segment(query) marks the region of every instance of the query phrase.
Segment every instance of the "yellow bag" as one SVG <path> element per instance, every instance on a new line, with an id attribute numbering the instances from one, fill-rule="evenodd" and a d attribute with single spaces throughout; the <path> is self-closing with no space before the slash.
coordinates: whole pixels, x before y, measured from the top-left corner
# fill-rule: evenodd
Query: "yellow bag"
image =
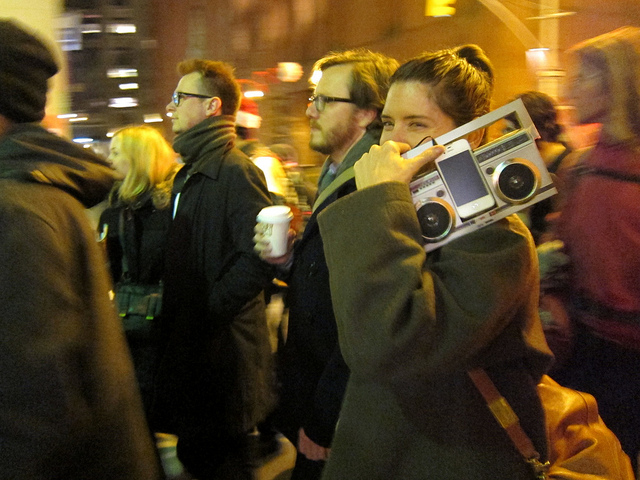
<path id="1" fill-rule="evenodd" d="M 596 400 L 592 395 L 564 387 L 545 375 L 538 386 L 538 390 L 546 416 L 546 421 L 550 467 L 547 473 L 548 478 L 556 480 L 634 480 L 634 475 L 629 458 L 623 451 L 617 437 L 605 424 L 599 415 Z"/>
<path id="2" fill-rule="evenodd" d="M 635 480 L 629 458 L 623 450 L 617 437 L 604 423 L 599 414 L 595 398 L 589 394 L 561 386 L 547 375 L 543 376 L 537 389 L 544 410 L 548 448 L 548 461 L 543 463 L 531 440 L 520 426 L 519 419 L 483 369 L 475 369 L 468 372 L 469 376 L 486 401 L 489 408 L 524 459 L 532 468 L 532 478 L 555 480 Z"/>

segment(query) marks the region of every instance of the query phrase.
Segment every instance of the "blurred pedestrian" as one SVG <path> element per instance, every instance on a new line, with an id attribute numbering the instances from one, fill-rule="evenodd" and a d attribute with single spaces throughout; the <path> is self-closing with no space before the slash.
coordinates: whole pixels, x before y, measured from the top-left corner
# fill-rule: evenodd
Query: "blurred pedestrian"
<path id="1" fill-rule="evenodd" d="M 625 27 L 588 40 L 573 47 L 570 51 L 571 65 L 568 78 L 568 99 L 574 106 L 579 124 L 600 123 L 601 129 L 597 144 L 583 157 L 570 178 L 568 197 L 557 226 L 558 234 L 570 259 L 571 275 L 568 285 L 571 301 L 570 306 L 574 329 L 573 354 L 568 364 L 556 377 L 568 386 L 593 394 L 597 399 L 602 418 L 618 437 L 637 473 L 640 448 L 640 254 L 640 109 L 640 28 Z"/>
<path id="2" fill-rule="evenodd" d="M 136 480 L 161 478 L 160 465 L 146 424 L 130 358 L 120 324 L 108 296 L 110 283 L 103 256 L 84 211 L 105 197 L 115 178 L 108 164 L 90 152 L 43 129 L 39 123 L 44 116 L 48 80 L 59 70 L 50 49 L 24 27 L 4 18 L 0 23 L 0 83 L 3 92 L 0 105 L 0 285 L 0 479 Z"/>
<path id="3" fill-rule="evenodd" d="M 164 281 L 163 312 L 160 324 L 161 357 L 155 382 L 152 424 L 157 430 L 178 435 L 177 455 L 188 471 L 199 480 L 252 478 L 251 463 L 251 446 L 256 427 L 271 410 L 275 401 L 270 347 L 265 316 L 263 290 L 273 277 L 273 269 L 261 261 L 253 250 L 253 229 L 258 211 L 271 204 L 264 176 L 248 157 L 236 148 L 235 117 L 240 101 L 240 88 L 229 65 L 223 62 L 195 59 L 182 62 L 177 66 L 181 77 L 166 110 L 171 114 L 173 132 L 177 134 L 173 146 L 186 165 L 175 178 L 174 218 L 169 234 Z"/>
<path id="4" fill-rule="evenodd" d="M 269 144 L 269 149 L 273 152 L 280 158 L 284 165 L 288 176 L 291 180 L 298 196 L 298 206 L 301 211 L 307 217 L 305 223 L 310 215 L 311 207 L 310 203 L 315 199 L 317 192 L 317 185 L 313 182 L 307 179 L 303 167 L 300 165 L 298 153 L 294 146 L 286 143 Z"/>
<path id="5" fill-rule="evenodd" d="M 272 200 L 274 204 L 286 204 L 293 208 L 297 208 L 298 199 L 296 192 L 291 183 L 283 166 L 280 158 L 258 139 L 258 135 L 262 120 L 258 113 L 258 106 L 256 102 L 243 96 L 241 101 L 240 108 L 236 116 L 236 131 L 238 136 L 237 147 L 244 153 L 263 171 Z"/>
<path id="6" fill-rule="evenodd" d="M 543 92 L 535 91 L 527 91 L 516 96 L 514 100 L 518 98 L 522 100 L 540 136 L 536 141 L 536 145 L 549 172 L 553 175 L 554 183 L 559 192 L 557 196 L 562 196 L 564 192 L 564 184 L 562 180 L 562 172 L 568 170 L 575 162 L 576 154 L 572 155 L 573 149 L 564 138 L 562 125 L 558 122 L 558 112 L 556 103 L 553 98 Z M 550 215 L 557 214 L 561 201 L 559 197 L 553 197 L 541 201 L 528 208 L 526 212 L 520 212 L 521 216 L 525 214 L 536 245 L 552 239 L 549 233 L 550 229 Z M 512 124 L 508 121 L 508 131 L 520 128 L 519 124 Z"/>

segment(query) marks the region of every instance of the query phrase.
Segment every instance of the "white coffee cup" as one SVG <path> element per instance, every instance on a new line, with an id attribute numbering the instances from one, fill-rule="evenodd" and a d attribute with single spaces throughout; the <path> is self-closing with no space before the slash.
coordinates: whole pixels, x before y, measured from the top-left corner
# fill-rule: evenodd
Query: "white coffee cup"
<path id="1" fill-rule="evenodd" d="M 293 216 L 290 207 L 282 205 L 264 207 L 259 213 L 257 217 L 257 222 L 265 224 L 265 228 L 263 234 L 268 241 L 271 248 L 270 257 L 279 257 L 285 255 L 287 252 L 289 226 Z"/>

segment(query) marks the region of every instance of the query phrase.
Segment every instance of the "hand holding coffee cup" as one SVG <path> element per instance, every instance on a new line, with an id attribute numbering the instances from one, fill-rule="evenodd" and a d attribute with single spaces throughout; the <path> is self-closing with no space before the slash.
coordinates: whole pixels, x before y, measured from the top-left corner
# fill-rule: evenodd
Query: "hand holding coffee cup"
<path id="1" fill-rule="evenodd" d="M 266 259 L 283 257 L 288 253 L 289 241 L 289 226 L 294 214 L 288 206 L 281 205 L 277 205 L 263 208 L 257 216 L 256 236 L 254 237 L 255 249 L 259 253 L 261 257 Z"/>

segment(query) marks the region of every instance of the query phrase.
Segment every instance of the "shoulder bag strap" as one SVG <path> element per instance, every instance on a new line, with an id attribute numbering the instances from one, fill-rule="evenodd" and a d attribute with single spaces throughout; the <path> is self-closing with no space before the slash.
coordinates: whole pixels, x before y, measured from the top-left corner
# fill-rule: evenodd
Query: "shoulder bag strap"
<path id="1" fill-rule="evenodd" d="M 564 142 L 560 142 L 565 148 L 563 152 L 557 156 L 551 164 L 546 169 L 551 173 L 556 173 L 559 167 L 562 162 L 572 151 L 570 147 Z"/>
<path id="2" fill-rule="evenodd" d="M 636 183 L 640 183 L 640 175 L 627 174 L 625 173 L 610 170 L 602 169 L 589 169 L 582 174 L 593 175 L 604 176 L 615 180 Z"/>
<path id="3" fill-rule="evenodd" d="M 121 278 L 126 281 L 130 280 L 129 276 L 129 267 L 127 259 L 126 251 L 124 230 L 125 220 L 125 216 L 124 214 L 125 208 L 121 208 L 119 215 L 118 236 L 122 251 L 121 260 L 122 267 Z"/>
<path id="4" fill-rule="evenodd" d="M 493 382 L 484 369 L 477 368 L 468 372 L 469 376 L 478 390 L 484 398 L 491 412 L 501 426 L 506 432 L 517 449 L 526 461 L 532 468 L 537 479 L 546 479 L 546 473 L 549 467 L 549 461 L 543 464 L 540 460 L 540 455 L 530 439 L 521 426 L 517 416 L 507 401 L 500 393 Z"/>

